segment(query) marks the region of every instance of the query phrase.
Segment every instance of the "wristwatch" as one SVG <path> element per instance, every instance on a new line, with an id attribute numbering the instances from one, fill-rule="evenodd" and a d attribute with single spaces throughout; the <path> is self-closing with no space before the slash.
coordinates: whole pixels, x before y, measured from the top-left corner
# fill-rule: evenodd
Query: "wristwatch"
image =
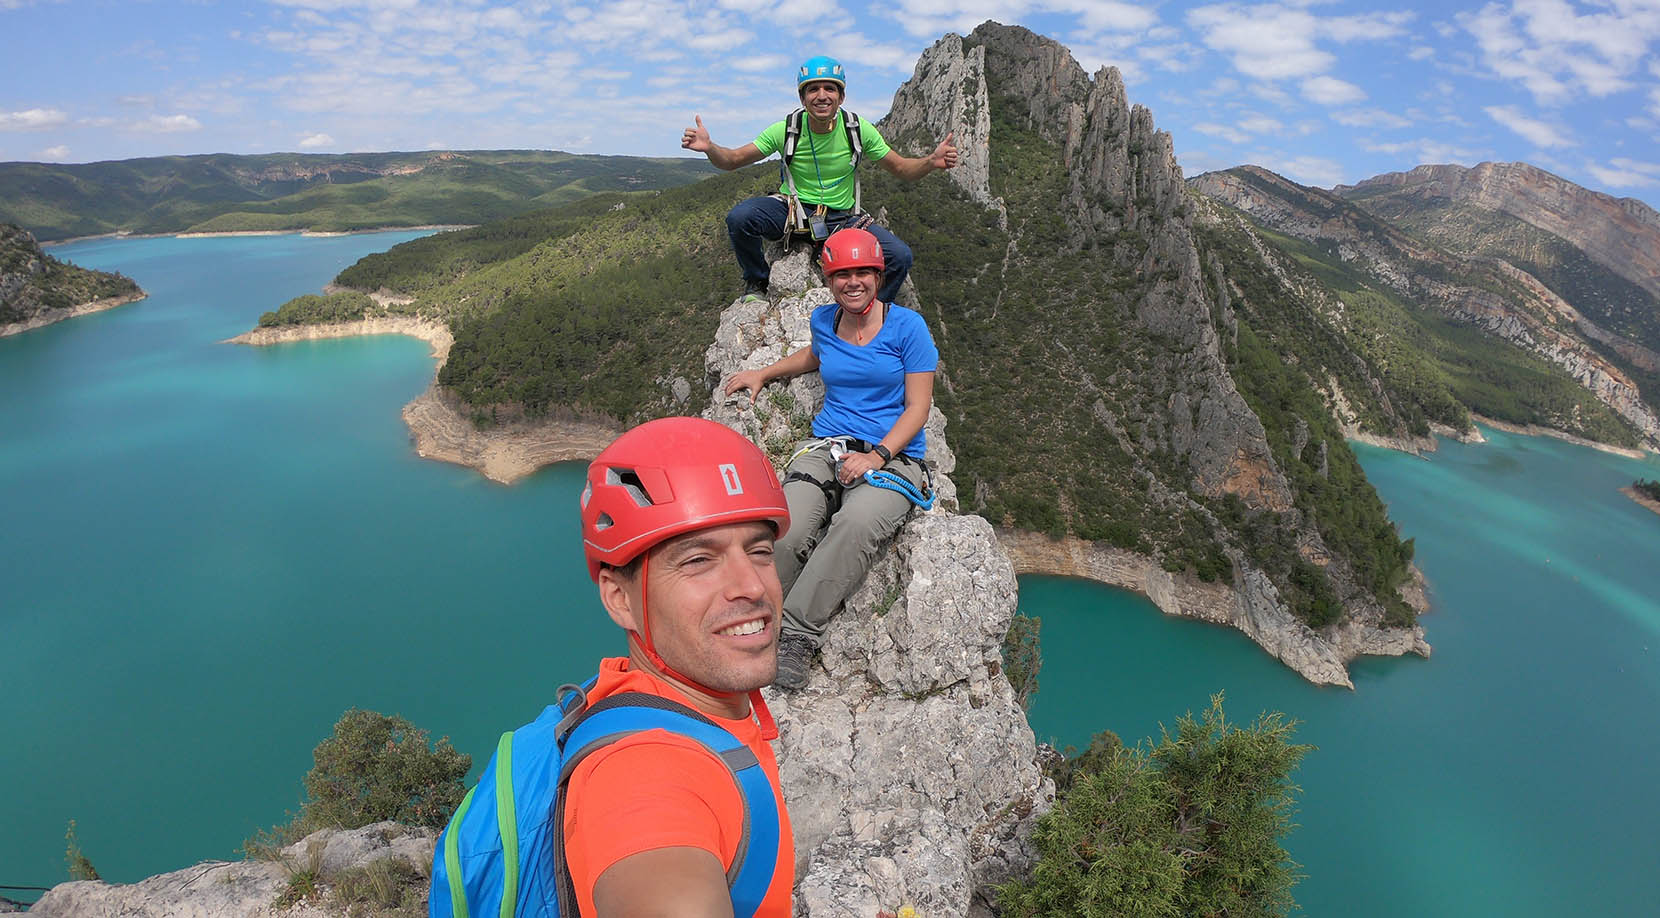
<path id="1" fill-rule="evenodd" d="M 878 454 L 882 459 L 885 464 L 892 461 L 892 453 L 882 443 L 877 443 L 872 446 L 872 451 Z"/>

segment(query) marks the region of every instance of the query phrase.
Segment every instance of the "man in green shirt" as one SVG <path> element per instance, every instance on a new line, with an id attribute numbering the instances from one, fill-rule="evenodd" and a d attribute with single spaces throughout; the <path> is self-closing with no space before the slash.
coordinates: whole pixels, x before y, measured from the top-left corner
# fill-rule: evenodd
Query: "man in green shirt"
<path id="1" fill-rule="evenodd" d="M 845 73 L 836 60 L 820 56 L 809 59 L 798 70 L 796 84 L 806 114 L 778 194 L 741 201 L 727 216 L 729 236 L 746 284 L 746 297 L 765 297 L 770 270 L 763 253 L 762 239 L 780 239 L 791 224 L 807 230 L 818 244 L 843 226 L 863 227 L 877 237 L 884 254 L 884 275 L 876 297 L 884 303 L 892 303 L 912 264 L 910 248 L 885 228 L 873 223 L 859 205 L 855 155 L 848 116 L 841 108 L 845 92 Z M 776 152 L 788 151 L 792 133 L 789 119 L 773 123 L 751 142 L 735 149 L 713 144 L 699 116 L 682 134 L 682 148 L 704 153 L 713 165 L 728 172 L 757 162 Z M 928 157 L 908 158 L 891 149 L 874 126 L 858 118 L 857 130 L 860 158 L 869 158 L 900 179 L 916 180 L 936 170 L 955 168 L 959 158 L 950 133 Z M 801 208 L 792 217 L 792 191 Z"/>

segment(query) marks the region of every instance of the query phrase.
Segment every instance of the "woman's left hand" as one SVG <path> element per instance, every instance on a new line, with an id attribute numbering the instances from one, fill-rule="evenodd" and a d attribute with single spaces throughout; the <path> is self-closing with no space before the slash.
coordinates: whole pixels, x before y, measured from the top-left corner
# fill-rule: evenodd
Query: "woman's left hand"
<path id="1" fill-rule="evenodd" d="M 879 469 L 885 464 L 879 455 L 872 451 L 870 452 L 855 452 L 849 453 L 844 456 L 839 469 L 839 479 L 843 485 L 851 485 L 868 471 Z"/>

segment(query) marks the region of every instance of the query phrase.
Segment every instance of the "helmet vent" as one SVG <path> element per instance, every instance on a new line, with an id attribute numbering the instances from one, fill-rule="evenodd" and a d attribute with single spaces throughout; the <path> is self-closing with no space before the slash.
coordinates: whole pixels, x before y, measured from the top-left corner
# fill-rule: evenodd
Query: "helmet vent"
<path id="1" fill-rule="evenodd" d="M 593 494 L 592 482 L 586 482 L 580 500 L 580 506 L 585 510 Z"/>
<path id="2" fill-rule="evenodd" d="M 614 525 L 614 521 L 609 514 L 601 513 L 596 520 L 594 524 L 595 531 L 603 531 L 609 529 Z"/>
<path id="3" fill-rule="evenodd" d="M 654 505 L 642 482 L 636 473 L 631 469 L 621 469 L 614 467 L 608 467 L 606 471 L 607 479 L 607 484 L 622 487 L 630 496 L 639 507 L 649 507 Z"/>

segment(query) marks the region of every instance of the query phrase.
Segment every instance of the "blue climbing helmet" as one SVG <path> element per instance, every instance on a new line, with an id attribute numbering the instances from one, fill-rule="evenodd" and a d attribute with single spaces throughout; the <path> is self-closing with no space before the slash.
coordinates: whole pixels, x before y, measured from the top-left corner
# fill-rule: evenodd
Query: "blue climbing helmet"
<path id="1" fill-rule="evenodd" d="M 833 82 L 840 86 L 845 94 L 846 87 L 844 67 L 837 60 L 820 54 L 809 59 L 802 64 L 798 71 L 797 83 L 798 95 L 808 83 L 822 81 Z"/>

